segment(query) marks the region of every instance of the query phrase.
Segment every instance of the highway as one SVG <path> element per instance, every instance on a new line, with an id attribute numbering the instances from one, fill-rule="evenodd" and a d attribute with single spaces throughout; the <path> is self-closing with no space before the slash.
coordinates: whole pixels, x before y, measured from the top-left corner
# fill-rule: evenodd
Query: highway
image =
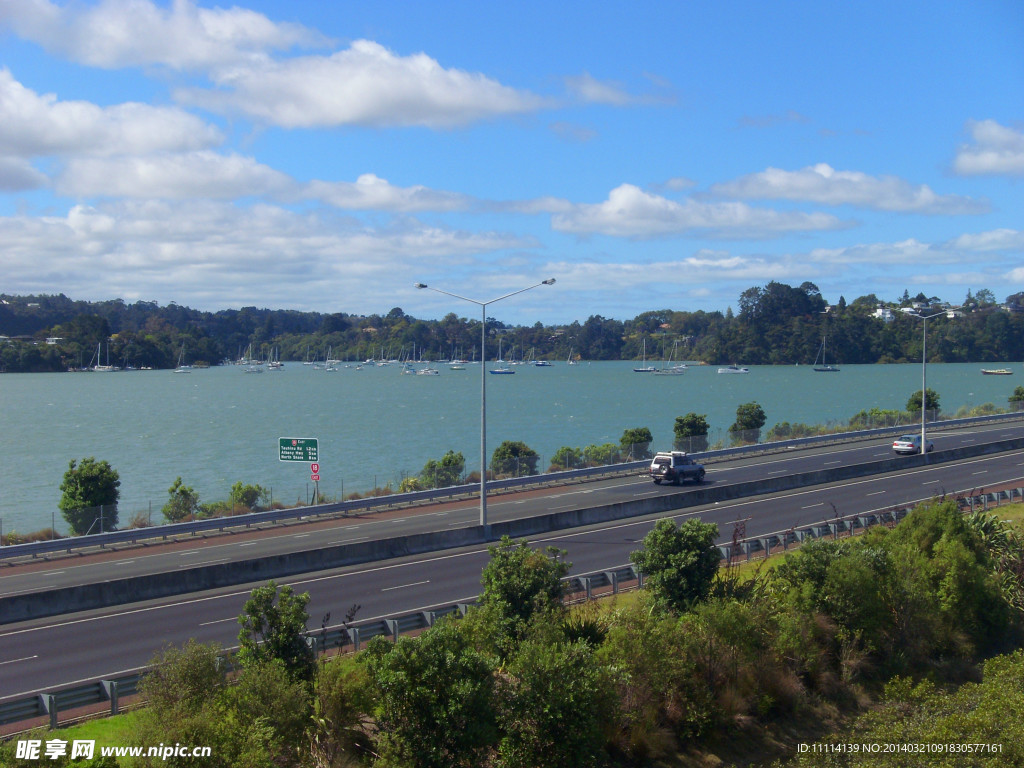
<path id="1" fill-rule="evenodd" d="M 237 641 L 237 615 L 254 584 L 235 588 L 4 626 L 0 632 L 0 699 L 20 696 L 105 675 L 114 675 L 145 666 L 163 645 L 181 645 L 189 638 L 231 646 Z M 779 531 L 842 515 L 879 511 L 944 493 L 953 493 L 1024 480 L 1024 451 L 1012 451 L 777 494 L 679 510 L 676 521 L 692 517 L 719 524 L 722 541 L 731 539 L 733 521 L 745 519 L 747 537 Z M 476 524 L 476 502 L 428 507 L 418 515 L 400 517 L 397 512 L 277 530 L 277 536 L 221 537 L 183 549 L 160 547 L 115 554 L 113 559 L 63 561 L 4 573 L 0 588 L 34 591 L 48 587 L 70 573 L 71 583 L 124 576 L 128 567 L 169 569 L 223 557 L 249 558 L 284 547 L 310 548 L 348 537 L 397 535 L 422 527 Z M 310 594 L 310 629 L 316 629 L 329 611 L 335 625 L 353 603 L 361 605 L 356 622 L 471 599 L 478 593 L 480 573 L 487 560 L 486 547 L 473 547 L 304 575 L 281 581 Z M 494 498 L 488 505 L 493 520 L 638 498 L 648 494 L 685 493 L 691 489 L 656 486 L 647 478 L 632 477 Z M 533 546 L 553 545 L 567 550 L 575 574 L 625 564 L 658 517 L 652 516 L 557 532 L 532 539 Z M 708 483 L 727 483 L 889 458 L 891 439 L 819 448 L 813 451 L 755 457 L 709 466 Z M 1002 424 L 995 428 L 931 434 L 937 451 L 1023 436 L 1024 426 Z"/>

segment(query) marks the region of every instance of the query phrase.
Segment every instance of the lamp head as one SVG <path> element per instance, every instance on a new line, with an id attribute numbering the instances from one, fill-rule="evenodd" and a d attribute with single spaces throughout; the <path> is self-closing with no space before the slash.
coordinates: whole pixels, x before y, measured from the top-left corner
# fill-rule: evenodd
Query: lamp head
<path id="1" fill-rule="evenodd" d="M 557 281 L 553 278 L 551 278 L 543 281 L 542 280 L 542 284 L 547 285 L 552 285 Z"/>
<path id="2" fill-rule="evenodd" d="M 418 289 L 423 289 L 429 287 L 425 284 L 421 283 L 417 283 L 413 286 Z"/>

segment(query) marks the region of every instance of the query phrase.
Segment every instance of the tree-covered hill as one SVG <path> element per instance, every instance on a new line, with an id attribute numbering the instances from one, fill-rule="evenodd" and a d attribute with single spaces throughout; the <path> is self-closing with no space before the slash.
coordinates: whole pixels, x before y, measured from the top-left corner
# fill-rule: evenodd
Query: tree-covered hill
<path id="1" fill-rule="evenodd" d="M 449 314 L 439 320 L 421 320 L 396 307 L 382 315 L 329 314 L 249 307 L 207 313 L 176 304 L 77 301 L 62 295 L 0 296 L 0 337 L 0 371 L 56 371 L 85 366 L 100 345 L 113 364 L 173 368 L 183 347 L 189 363 L 235 359 L 251 348 L 253 355 L 265 358 L 273 352 L 281 361 L 321 358 L 330 350 L 333 357 L 348 360 L 415 355 L 421 359 L 479 358 L 479 321 Z M 952 304 L 920 295 L 886 303 L 869 294 L 848 303 L 842 296 L 831 306 L 812 282 L 795 287 L 773 281 L 762 287 L 750 287 L 738 297 L 738 313 L 665 309 L 644 312 L 627 321 L 595 316 L 565 325 L 510 326 L 490 317 L 487 357 L 495 356 L 498 335 L 503 336 L 505 356 L 565 359 L 609 360 L 639 358 L 645 345 L 648 360 L 668 357 L 718 364 L 812 364 L 826 339 L 829 362 L 851 364 L 918 361 L 921 356 L 922 322 L 908 310 L 931 315 Z M 1024 292 L 1012 295 L 1000 306 L 991 291 L 981 290 L 960 302 L 966 306 L 952 319 L 941 313 L 928 324 L 928 357 L 930 362 L 983 362 L 1024 360 Z"/>

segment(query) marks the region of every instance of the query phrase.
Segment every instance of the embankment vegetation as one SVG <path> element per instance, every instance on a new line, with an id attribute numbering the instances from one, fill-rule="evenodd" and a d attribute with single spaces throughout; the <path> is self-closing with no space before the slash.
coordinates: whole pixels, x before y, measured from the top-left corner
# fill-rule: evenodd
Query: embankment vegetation
<path id="1" fill-rule="evenodd" d="M 999 743 L 1001 752 L 971 755 L 971 766 L 1020 765 L 1024 758 L 1019 719 L 1009 715 L 1024 708 L 1022 633 L 1024 610 L 1024 542 L 1006 512 L 962 514 L 954 499 L 938 499 L 918 507 L 895 528 L 877 527 L 858 537 L 810 542 L 750 574 L 717 569 L 705 555 L 716 528 L 696 520 L 656 525 L 633 557 L 650 572 L 645 591 L 604 605 L 563 606 L 559 581 L 569 567 L 558 550 L 541 551 L 506 539 L 492 547 L 479 605 L 461 619 L 445 619 L 418 637 L 373 640 L 361 654 L 308 658 L 295 651 L 304 620 L 303 597 L 266 587 L 247 604 L 242 620 L 243 646 L 261 626 L 279 652 L 243 654 L 236 684 L 227 686 L 212 645 L 166 650 L 145 686 L 150 706 L 136 715 L 130 738 L 137 743 L 201 743 L 214 747 L 210 766 L 474 766 L 552 768 L 563 766 L 834 765 L 962 765 L 955 754 L 944 761 L 894 761 L 891 755 L 800 752 L 801 743 Z"/>

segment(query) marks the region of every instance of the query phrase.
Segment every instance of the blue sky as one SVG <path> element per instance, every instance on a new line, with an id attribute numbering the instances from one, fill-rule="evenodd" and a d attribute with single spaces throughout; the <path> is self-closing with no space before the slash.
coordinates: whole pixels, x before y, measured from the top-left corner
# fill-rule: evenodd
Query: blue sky
<path id="1" fill-rule="evenodd" d="M 399 307 L 417 317 L 477 316 L 472 305 L 412 287 L 416 281 L 484 301 L 554 276 L 556 283 L 509 299 L 487 313 L 508 322 L 567 323 L 597 314 L 624 320 L 651 309 L 726 310 L 750 286 L 811 281 L 830 302 L 872 294 L 894 301 L 906 290 L 959 303 L 969 290 L 991 289 L 999 300 L 1024 288 L 1024 6 L 1019 2 L 589 2 L 537 3 L 254 1 L 228 7 L 201 2 L 3 0 L 0 11 L 0 293 L 64 293 L 76 299 L 174 302 L 208 310 L 247 306 L 368 314 Z"/>

